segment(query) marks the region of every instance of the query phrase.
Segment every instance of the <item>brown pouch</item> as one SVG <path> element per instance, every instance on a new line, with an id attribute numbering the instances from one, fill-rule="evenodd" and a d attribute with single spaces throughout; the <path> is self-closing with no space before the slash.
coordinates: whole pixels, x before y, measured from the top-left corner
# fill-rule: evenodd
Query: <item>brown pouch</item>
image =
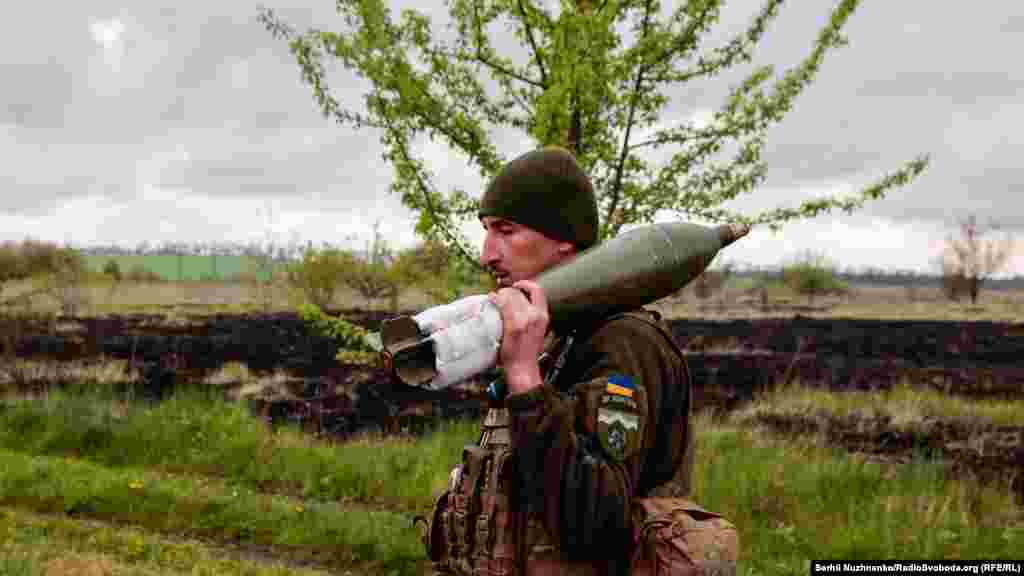
<path id="1" fill-rule="evenodd" d="M 482 576 L 510 576 L 514 573 L 515 543 L 514 518 L 510 503 L 512 450 L 504 449 L 495 453 L 485 482 L 482 486 L 481 509 L 478 519 L 476 541 L 477 575 Z"/>
<path id="2" fill-rule="evenodd" d="M 739 544 L 738 534 L 734 525 L 719 514 L 707 511 L 691 501 L 681 498 L 640 498 L 634 500 L 633 510 L 634 534 L 634 550 L 631 573 L 635 576 L 735 576 Z"/>
<path id="3" fill-rule="evenodd" d="M 451 491 L 446 489 L 436 500 L 429 521 L 425 518 L 420 516 L 414 517 L 414 522 L 422 520 L 426 525 L 426 530 L 422 535 L 422 540 L 429 559 L 436 563 L 442 562 L 447 552 L 447 531 L 448 501 Z"/>
<path id="4" fill-rule="evenodd" d="M 490 460 L 490 453 L 480 445 L 467 444 L 463 450 L 462 470 L 459 480 L 447 500 L 447 509 L 443 515 L 443 520 L 445 531 L 447 563 L 454 567 L 457 572 L 472 572 L 472 554 L 477 521 L 481 503 L 481 484 L 484 479 Z"/>

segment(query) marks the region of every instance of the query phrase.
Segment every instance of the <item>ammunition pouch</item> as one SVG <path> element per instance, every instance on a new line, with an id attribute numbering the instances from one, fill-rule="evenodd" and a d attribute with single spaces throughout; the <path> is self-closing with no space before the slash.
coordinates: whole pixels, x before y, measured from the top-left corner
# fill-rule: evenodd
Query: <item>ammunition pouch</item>
<path id="1" fill-rule="evenodd" d="M 422 538 L 429 559 L 434 562 L 440 562 L 447 554 L 447 523 L 448 501 L 452 490 L 446 490 L 436 499 L 431 517 L 427 524 L 427 528 Z M 416 520 L 426 520 L 421 517 L 417 517 Z"/>
<path id="2" fill-rule="evenodd" d="M 720 515 L 706 510 L 688 500 L 680 498 L 640 498 L 633 501 L 634 548 L 631 573 L 636 576 L 735 576 L 739 544 L 738 536 L 735 526 Z"/>
<path id="3" fill-rule="evenodd" d="M 512 454 L 507 446 L 494 446 L 466 445 L 463 451 L 462 469 L 457 481 L 437 498 L 423 542 L 436 574 L 475 576 L 510 576 L 514 573 L 515 550 L 515 528 L 510 503 L 510 490 Z"/>

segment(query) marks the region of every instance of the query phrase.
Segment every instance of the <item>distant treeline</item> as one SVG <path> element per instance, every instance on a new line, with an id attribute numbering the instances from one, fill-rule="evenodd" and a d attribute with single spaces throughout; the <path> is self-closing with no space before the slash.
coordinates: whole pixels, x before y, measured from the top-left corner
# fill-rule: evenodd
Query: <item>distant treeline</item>
<path id="1" fill-rule="evenodd" d="M 157 272 L 168 280 L 177 279 L 180 275 L 186 278 L 199 275 L 221 277 L 250 273 L 263 277 L 267 272 L 266 267 L 256 263 L 268 258 L 277 265 L 299 260 L 306 249 L 341 248 L 324 242 L 319 245 L 309 243 L 284 246 L 261 246 L 255 243 L 171 244 L 157 246 L 144 243 L 132 249 L 116 246 L 95 246 L 75 249 L 88 257 L 91 268 L 101 268 L 104 258 L 117 257 L 129 266 L 137 262 L 127 262 L 127 256 L 159 256 L 165 258 L 152 258 L 152 262 L 160 261 Z M 913 271 L 870 268 L 862 270 L 850 269 L 835 271 L 835 277 L 849 283 L 888 286 L 942 286 L 942 277 L 939 273 L 929 274 Z M 781 276 L 781 267 L 761 267 L 749 265 L 731 267 L 731 275 L 742 278 Z M 993 290 L 1024 289 L 1024 275 L 1008 278 L 990 278 L 985 280 L 983 288 Z M 355 256 L 367 258 L 369 251 L 346 249 Z M 166 257 L 185 255 L 184 259 Z"/>
<path id="2" fill-rule="evenodd" d="M 231 256 L 264 259 L 268 258 L 275 262 L 299 261 L 305 251 L 311 249 L 342 249 L 358 256 L 365 256 L 368 251 L 346 248 L 341 245 L 324 242 L 316 245 L 311 242 L 304 244 L 276 245 L 272 244 L 264 245 L 256 243 L 217 243 L 209 244 L 187 243 L 173 243 L 158 245 L 143 243 L 133 248 L 113 245 L 81 247 L 73 246 L 74 250 L 82 254 L 95 257 L 114 256 Z"/>
<path id="3" fill-rule="evenodd" d="M 943 279 L 940 274 L 927 274 L 910 271 L 886 271 L 873 269 L 862 271 L 837 271 L 833 274 L 837 279 L 853 284 L 885 286 L 901 286 L 938 287 L 942 285 Z M 1024 289 L 1024 276 L 1017 276 L 1009 278 L 987 278 L 983 284 L 984 289 L 995 290 L 1005 290 Z M 731 275 L 741 278 L 750 278 L 767 276 L 781 276 L 781 268 L 758 268 L 754 269 L 733 270 Z"/>

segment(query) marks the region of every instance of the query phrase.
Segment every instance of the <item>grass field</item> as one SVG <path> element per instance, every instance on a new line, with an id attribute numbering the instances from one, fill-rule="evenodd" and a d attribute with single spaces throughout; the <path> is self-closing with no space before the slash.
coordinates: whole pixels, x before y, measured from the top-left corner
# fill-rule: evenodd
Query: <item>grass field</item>
<path id="1" fill-rule="evenodd" d="M 1 571 L 6 574 L 423 574 L 427 569 L 411 518 L 428 509 L 464 443 L 476 439 L 476 423 L 453 423 L 419 440 L 371 437 L 337 446 L 286 429 L 273 432 L 239 406 L 195 393 L 183 394 L 156 407 L 118 403 L 96 386 L 52 395 L 43 400 L 8 402 L 0 412 L 0 525 Z M 741 574 L 806 574 L 810 558 L 1015 558 L 1024 547 L 1024 514 L 1002 487 L 949 478 L 940 466 L 920 459 L 900 466 L 870 461 L 821 444 L 817 439 L 786 440 L 702 415 L 697 420 L 699 441 L 695 499 L 736 523 L 742 538 Z"/>
<path id="2" fill-rule="evenodd" d="M 749 291 L 749 284 L 738 278 L 707 299 L 697 299 L 689 288 L 677 295 L 660 300 L 650 305 L 669 318 L 691 317 L 722 319 L 804 316 L 824 317 L 936 320 L 981 320 L 1024 323 L 1024 290 L 983 290 L 977 304 L 948 301 L 936 287 L 913 289 L 869 285 L 852 287 L 849 295 L 820 297 L 812 302 L 781 287 L 774 287 L 769 291 L 768 310 L 762 309 L 759 296 Z M 94 283 L 81 286 L 81 316 L 126 313 L 213 313 L 259 311 L 293 311 L 302 300 L 301 294 L 281 283 L 237 282 L 197 282 L 120 283 Z M 374 310 L 389 310 L 391 304 L 385 299 L 365 299 L 353 290 L 343 287 L 336 291 L 331 307 L 339 309 L 360 308 Z M 399 310 L 419 310 L 437 304 L 426 295 L 413 287 L 402 292 L 398 300 Z M 46 295 L 36 295 L 18 303 L 37 311 L 59 311 L 60 303 Z M 33 292 L 33 285 L 11 283 L 0 296 L 0 302 Z"/>
<path id="3" fill-rule="evenodd" d="M 192 282 L 115 282 L 85 283 L 78 288 L 79 315 L 93 315 L 147 313 L 167 314 L 184 313 L 190 314 L 227 313 L 258 311 L 294 311 L 303 300 L 302 295 L 282 283 L 196 281 Z M 0 302 L 11 301 L 16 303 L 7 308 L 44 313 L 61 311 L 61 302 L 46 294 L 39 294 L 36 284 L 26 282 L 6 284 L 0 297 Z M 336 291 L 331 307 L 387 310 L 390 304 L 384 299 L 367 300 L 353 290 L 342 287 Z M 399 298 L 399 309 L 421 309 L 435 304 L 428 296 L 411 288 Z"/>
<path id="4" fill-rule="evenodd" d="M 0 412 L 0 575 L 89 574 L 244 574 L 248 575 L 319 574 L 423 575 L 429 571 L 411 517 L 428 510 L 465 443 L 477 439 L 477 423 L 452 423 L 421 439 L 368 436 L 338 445 L 287 429 L 271 430 L 238 403 L 225 403 L 219 395 L 185 392 L 154 406 L 114 400 L 109 384 L 137 377 L 117 362 L 85 365 L 19 361 L 4 367 L 29 380 L 74 379 L 89 383 L 81 390 L 45 393 L 31 400 L 6 398 Z M 817 435 L 781 436 L 748 421 L 750 413 L 884 414 L 899 426 L 942 419 L 1019 426 L 1024 408 L 1019 402 L 974 401 L 901 387 L 885 394 L 833 394 L 794 387 L 779 390 L 726 420 L 699 415 L 695 500 L 735 522 L 742 540 L 740 574 L 807 574 L 810 558 L 1019 559 L 1024 546 L 1024 512 L 1006 485 L 957 475 L 921 454 L 901 463 L 848 453 Z M 1024 316 L 1024 293 L 984 291 L 978 306 L 945 301 L 937 291 L 855 286 L 849 296 L 817 299 L 813 306 L 792 294 L 773 292 L 766 312 L 740 282 L 702 301 L 687 293 L 654 304 L 668 317 L 743 318 L 801 315 L 827 317 L 1021 321 Z M 140 284 L 97 284 L 82 286 L 82 315 L 157 313 L 168 316 L 251 311 L 293 311 L 302 298 L 284 286 L 252 283 L 175 282 Z M 350 291 L 338 290 L 334 307 L 387 309 L 385 301 L 367 301 Z M 36 312 L 59 312 L 60 303 L 39 295 L 18 305 Z M 401 310 L 421 309 L 432 304 L 427 296 L 408 290 L 398 302 Z M 32 288 L 7 285 L 3 299 Z"/>
<path id="5" fill-rule="evenodd" d="M 260 280 L 267 280 L 270 276 L 270 271 L 261 269 L 260 261 L 253 257 L 221 255 L 116 255 L 106 256 L 87 254 L 82 256 L 88 269 L 100 273 L 109 261 L 116 262 L 121 272 L 126 273 L 137 268 L 145 269 L 168 281 L 197 280 L 207 279 L 220 280 L 244 276 L 251 276 Z"/>

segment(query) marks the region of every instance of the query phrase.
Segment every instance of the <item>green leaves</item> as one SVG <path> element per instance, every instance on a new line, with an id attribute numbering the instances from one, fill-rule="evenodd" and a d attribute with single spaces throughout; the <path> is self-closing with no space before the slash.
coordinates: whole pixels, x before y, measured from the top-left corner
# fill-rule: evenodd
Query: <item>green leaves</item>
<path id="1" fill-rule="evenodd" d="M 368 340 L 369 332 L 365 329 L 341 318 L 330 316 L 322 312 L 320 308 L 314 304 L 304 303 L 299 309 L 300 317 L 316 331 L 333 339 L 338 343 L 339 347 L 336 359 L 343 363 L 370 365 L 377 363 L 378 356 L 374 348 Z"/>
<path id="2" fill-rule="evenodd" d="M 748 216 L 722 210 L 720 204 L 757 189 L 768 169 L 761 157 L 769 128 L 781 120 L 812 81 L 829 51 L 847 43 L 841 32 L 860 0 L 840 0 L 804 60 L 778 77 L 770 66 L 754 66 L 704 127 L 663 117 L 671 95 L 736 66 L 752 63 L 757 47 L 780 12 L 783 0 L 766 0 L 745 29 L 719 46 L 706 48 L 703 41 L 720 17 L 721 0 L 691 0 L 676 4 L 670 16 L 662 16 L 661 2 L 645 0 L 563 3 L 558 15 L 548 12 L 538 0 L 448 0 L 450 27 L 444 32 L 423 13 L 409 8 L 396 20 L 383 0 L 341 0 L 336 5 L 345 27 L 337 32 L 310 31 L 299 36 L 266 9 L 259 18 L 274 36 L 285 37 L 322 112 L 345 126 L 377 128 L 395 174 L 392 189 L 418 217 L 416 232 L 424 238 L 444 241 L 469 266 L 478 267 L 476 255 L 459 231 L 460 224 L 476 219 L 477 194 L 440 186 L 411 144 L 424 135 L 465 156 L 485 181 L 493 177 L 505 160 L 526 150 L 497 150 L 515 132 L 527 136 L 535 146 L 558 144 L 573 148 L 581 165 L 592 175 L 601 212 L 601 240 L 616 235 L 624 225 L 651 221 L 662 209 L 711 220 L 738 220 L 777 227 L 788 220 L 816 216 L 837 209 L 851 211 L 916 177 L 927 166 L 927 158 L 915 159 L 850 199 L 826 198 Z M 330 94 L 321 60 L 326 55 L 369 84 L 363 110 L 344 110 Z M 495 48 L 502 33 L 510 33 L 521 44 L 503 55 Z M 660 165 L 646 157 L 647 149 L 672 149 L 671 157 Z"/>

